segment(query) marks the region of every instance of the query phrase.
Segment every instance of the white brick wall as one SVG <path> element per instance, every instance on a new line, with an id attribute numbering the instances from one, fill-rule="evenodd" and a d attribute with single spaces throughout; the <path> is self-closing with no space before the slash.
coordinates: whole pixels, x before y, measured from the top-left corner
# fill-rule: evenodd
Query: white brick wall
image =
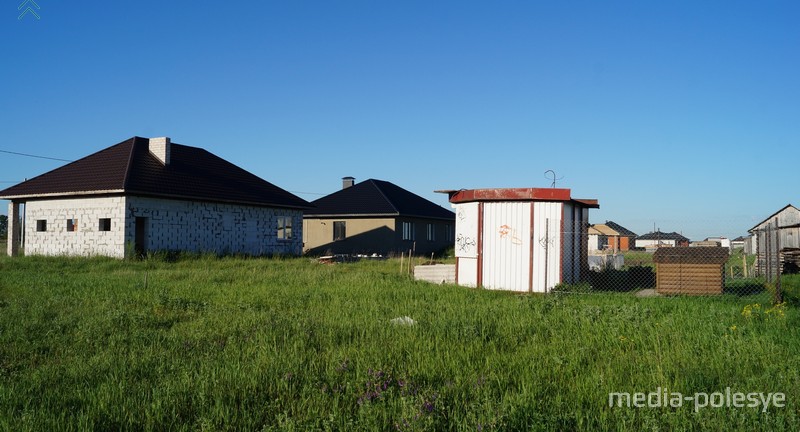
<path id="1" fill-rule="evenodd" d="M 243 253 L 255 255 L 274 254 L 300 255 L 302 247 L 302 212 L 298 210 L 172 200 L 138 197 L 128 197 L 126 204 L 126 240 L 132 244 L 135 239 L 136 217 L 147 217 L 148 235 L 147 250 L 183 250 L 195 252 L 233 253 Z M 277 240 L 277 216 L 287 216 L 292 218 L 293 238 L 289 240 Z"/>
<path id="2" fill-rule="evenodd" d="M 109 197 L 105 198 L 89 198 L 41 201 L 27 201 L 25 212 L 25 242 L 24 254 L 29 255 L 102 255 L 122 258 L 124 254 L 124 197 Z M 104 232 L 99 230 L 99 222 L 101 218 L 111 218 L 111 231 Z M 77 231 L 67 232 L 67 219 L 77 219 Z M 46 231 L 37 233 L 37 220 L 46 220 Z"/>
<path id="3" fill-rule="evenodd" d="M 27 202 L 25 232 L 25 255 L 102 255 L 120 258 L 124 257 L 127 244 L 129 253 L 135 241 L 136 217 L 147 217 L 147 251 L 180 250 L 196 252 L 300 255 L 302 248 L 302 212 L 298 210 L 137 197 L 119 197 L 32 201 Z M 280 215 L 292 218 L 292 240 L 277 240 L 277 220 Z M 111 232 L 99 231 L 100 218 L 111 218 Z M 67 232 L 67 219 L 78 219 L 78 231 Z M 46 232 L 37 232 L 37 220 L 46 220 Z"/>

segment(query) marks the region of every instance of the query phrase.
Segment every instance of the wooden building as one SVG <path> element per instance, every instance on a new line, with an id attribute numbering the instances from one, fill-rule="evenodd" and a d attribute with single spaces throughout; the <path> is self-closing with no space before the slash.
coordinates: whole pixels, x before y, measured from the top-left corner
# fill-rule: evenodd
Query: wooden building
<path id="1" fill-rule="evenodd" d="M 656 265 L 656 291 L 660 294 L 674 294 L 699 295 L 722 294 L 724 285 L 724 265 L 729 257 L 728 249 L 723 247 L 684 247 L 668 248 L 660 248 L 654 253 L 653 260 Z"/>
<path id="2" fill-rule="evenodd" d="M 800 210 L 792 205 L 787 205 L 770 216 L 749 230 L 755 247 L 757 256 L 756 263 L 756 273 L 772 281 L 778 274 L 797 272 L 800 268 Z"/>

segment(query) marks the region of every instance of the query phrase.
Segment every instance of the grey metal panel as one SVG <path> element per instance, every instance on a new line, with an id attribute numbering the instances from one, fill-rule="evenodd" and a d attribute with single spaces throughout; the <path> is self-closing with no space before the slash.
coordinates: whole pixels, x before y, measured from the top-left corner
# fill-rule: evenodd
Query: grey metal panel
<path id="1" fill-rule="evenodd" d="M 461 258 L 475 258 L 478 256 L 477 243 L 478 235 L 479 203 L 474 202 L 458 204 L 455 206 L 456 214 L 455 256 Z"/>

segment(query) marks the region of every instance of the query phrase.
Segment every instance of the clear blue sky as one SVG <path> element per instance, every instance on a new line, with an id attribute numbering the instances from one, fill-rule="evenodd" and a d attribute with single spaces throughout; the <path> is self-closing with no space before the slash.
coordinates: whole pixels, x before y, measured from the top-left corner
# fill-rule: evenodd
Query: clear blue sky
<path id="1" fill-rule="evenodd" d="M 444 206 L 447 199 L 433 190 L 493 187 L 549 187 L 544 171 L 553 169 L 576 198 L 598 198 L 602 209 L 592 211 L 591 222 L 613 220 L 643 235 L 655 226 L 696 239 L 720 235 L 734 238 L 788 203 L 800 204 L 800 1 L 543 2 L 513 1 L 261 1 L 257 2 L 151 1 L 120 2 L 35 0 L 41 8 L 18 19 L 21 0 L 2 0 L 0 12 L 0 108 L 1 150 L 74 160 L 134 136 L 170 136 L 174 142 L 206 149 L 309 201 L 339 189 L 342 176 L 385 179 Z M 0 189 L 61 166 L 63 162 L 0 153 Z"/>

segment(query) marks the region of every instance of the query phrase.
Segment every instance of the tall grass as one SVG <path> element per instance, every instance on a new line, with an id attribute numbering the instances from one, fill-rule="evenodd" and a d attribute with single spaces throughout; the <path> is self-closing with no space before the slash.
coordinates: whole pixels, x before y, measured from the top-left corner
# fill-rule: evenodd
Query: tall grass
<path id="1" fill-rule="evenodd" d="M 637 298 L 629 294 L 524 296 L 414 281 L 399 273 L 397 261 L 323 265 L 304 259 L 242 259 L 202 257 L 171 262 L 155 259 L 137 262 L 104 259 L 0 258 L 0 430 L 29 431 L 54 430 L 602 430 L 798 429 L 800 346 L 797 312 L 794 308 L 768 313 L 769 305 L 743 316 L 752 299 L 726 296 L 715 298 Z M 609 408 L 608 392 L 651 392 L 658 387 L 687 394 L 733 390 L 786 393 L 787 407 L 759 409 Z M 415 325 L 392 324 L 391 319 L 409 316 Z"/>

